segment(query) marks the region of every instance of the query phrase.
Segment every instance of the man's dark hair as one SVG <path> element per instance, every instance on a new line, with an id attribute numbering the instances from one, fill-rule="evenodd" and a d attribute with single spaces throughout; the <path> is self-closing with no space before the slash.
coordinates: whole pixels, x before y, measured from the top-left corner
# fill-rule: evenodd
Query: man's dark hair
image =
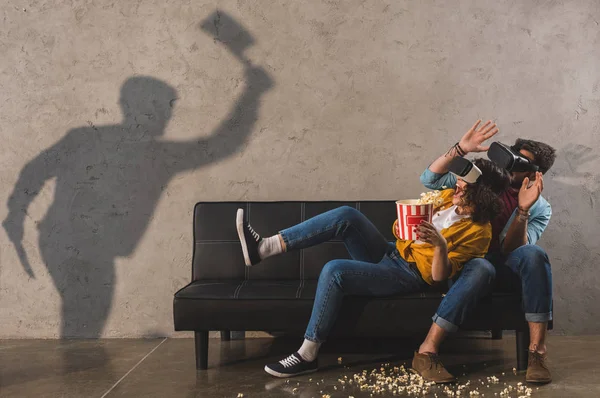
<path id="1" fill-rule="evenodd" d="M 474 184 L 467 184 L 465 192 L 465 201 L 474 207 L 474 212 L 471 216 L 473 222 L 480 223 L 486 223 L 490 221 L 500 214 L 502 204 L 499 195 L 509 187 L 510 179 L 508 172 L 491 161 L 486 159 L 474 159 L 473 163 L 481 170 L 482 174 Z"/>
<path id="2" fill-rule="evenodd" d="M 556 152 L 554 148 L 547 144 L 541 142 L 518 138 L 512 148 L 515 152 L 519 152 L 522 149 L 529 151 L 534 155 L 534 159 L 533 163 L 539 167 L 539 171 L 544 175 L 552 166 L 556 157 Z"/>

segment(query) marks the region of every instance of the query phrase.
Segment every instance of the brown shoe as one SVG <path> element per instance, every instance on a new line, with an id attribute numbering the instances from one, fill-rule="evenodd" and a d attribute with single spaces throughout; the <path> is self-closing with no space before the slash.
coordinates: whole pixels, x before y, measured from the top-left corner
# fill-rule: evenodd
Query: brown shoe
<path id="1" fill-rule="evenodd" d="M 550 372 L 546 364 L 546 354 L 541 354 L 535 351 L 529 351 L 528 367 L 526 375 L 526 382 L 537 383 L 543 384 L 550 383 L 552 379 Z"/>
<path id="2" fill-rule="evenodd" d="M 415 351 L 414 357 L 412 363 L 412 369 L 427 381 L 438 383 L 439 384 L 456 382 L 456 378 L 445 369 L 437 354 L 429 353 L 421 354 Z"/>

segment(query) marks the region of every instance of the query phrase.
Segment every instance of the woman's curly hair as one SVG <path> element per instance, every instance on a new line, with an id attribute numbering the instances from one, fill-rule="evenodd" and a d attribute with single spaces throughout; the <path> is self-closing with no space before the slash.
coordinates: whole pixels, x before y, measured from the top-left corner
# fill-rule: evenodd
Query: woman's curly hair
<path id="1" fill-rule="evenodd" d="M 508 172 L 504 169 L 499 167 L 489 160 L 478 158 L 472 162 L 481 170 L 482 174 L 474 184 L 467 184 L 464 196 L 464 200 L 470 205 L 474 207 L 474 211 L 471 217 L 474 223 L 486 223 L 490 221 L 500 214 L 502 203 L 499 195 L 509 187 L 510 179 Z"/>

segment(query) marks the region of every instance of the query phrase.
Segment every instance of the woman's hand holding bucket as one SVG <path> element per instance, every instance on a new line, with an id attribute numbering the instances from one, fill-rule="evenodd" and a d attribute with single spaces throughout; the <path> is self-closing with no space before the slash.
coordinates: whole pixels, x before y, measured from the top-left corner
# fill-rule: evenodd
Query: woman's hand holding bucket
<path id="1" fill-rule="evenodd" d="M 430 244 L 436 247 L 442 247 L 447 246 L 447 241 L 435 227 L 432 223 L 426 221 L 422 221 L 415 229 L 417 234 L 418 239 L 422 241 Z"/>

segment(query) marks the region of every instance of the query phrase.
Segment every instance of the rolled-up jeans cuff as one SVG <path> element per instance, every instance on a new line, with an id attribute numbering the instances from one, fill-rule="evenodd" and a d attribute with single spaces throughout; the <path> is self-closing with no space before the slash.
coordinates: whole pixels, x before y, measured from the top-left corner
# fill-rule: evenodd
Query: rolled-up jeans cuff
<path id="1" fill-rule="evenodd" d="M 287 249 L 289 245 L 289 240 L 285 234 L 284 230 L 278 232 L 278 233 L 282 238 L 285 244 L 286 248 Z"/>
<path id="2" fill-rule="evenodd" d="M 325 341 L 322 341 L 314 337 L 310 336 L 309 337 L 306 333 L 304 337 L 307 341 L 308 340 L 315 343 L 321 344 Z"/>
<path id="3" fill-rule="evenodd" d="M 441 317 L 436 313 L 432 318 L 433 322 L 443 329 L 448 332 L 455 332 L 458 330 L 458 326 L 448 321 Z"/>
<path id="4" fill-rule="evenodd" d="M 526 321 L 530 322 L 543 323 L 552 320 L 552 312 L 548 312 L 550 313 L 526 313 L 525 316 Z"/>

